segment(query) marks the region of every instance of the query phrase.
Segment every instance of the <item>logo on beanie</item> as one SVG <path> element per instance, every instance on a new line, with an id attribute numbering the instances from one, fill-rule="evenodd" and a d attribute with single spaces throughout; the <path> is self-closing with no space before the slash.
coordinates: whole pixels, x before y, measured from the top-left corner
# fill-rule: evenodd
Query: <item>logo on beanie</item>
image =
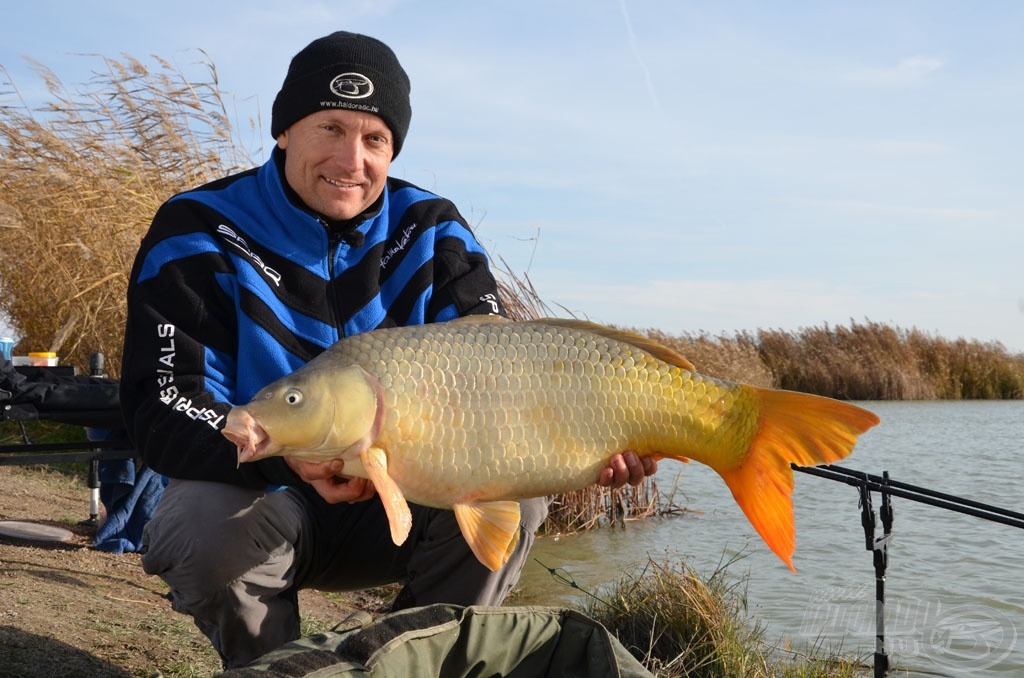
<path id="1" fill-rule="evenodd" d="M 330 84 L 330 88 L 333 93 L 340 97 L 350 99 L 360 99 L 368 97 L 372 95 L 374 91 L 374 84 L 365 76 L 358 73 L 351 72 L 339 75 L 334 78 Z"/>

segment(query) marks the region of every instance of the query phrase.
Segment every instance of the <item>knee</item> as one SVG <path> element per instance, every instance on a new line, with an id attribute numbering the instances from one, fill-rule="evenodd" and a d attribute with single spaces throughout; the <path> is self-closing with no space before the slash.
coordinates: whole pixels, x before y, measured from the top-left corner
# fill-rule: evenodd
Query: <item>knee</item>
<path id="1" fill-rule="evenodd" d="M 521 525 L 524 531 L 530 534 L 536 533 L 547 518 L 550 501 L 549 497 L 538 497 L 519 501 L 520 505 Z"/>
<path id="2" fill-rule="evenodd" d="M 147 573 L 159 575 L 173 587 L 192 588 L 198 586 L 208 591 L 220 589 L 238 577 L 249 568 L 242 561 L 252 559 L 245 556 L 245 547 L 238 532 L 229 527 L 230 520 L 208 516 L 194 516 L 191 520 L 183 521 L 172 516 L 158 516 L 147 525 L 145 536 L 146 548 L 142 558 L 143 567 Z"/>
<path id="3" fill-rule="evenodd" d="M 248 504 L 242 507 L 236 488 L 231 488 L 219 502 L 206 499 L 200 506 L 186 499 L 193 493 L 180 493 L 172 495 L 167 506 L 162 504 L 145 529 L 146 550 L 143 556 L 143 566 L 148 573 L 159 575 L 173 586 L 198 587 L 206 591 L 216 591 L 243 577 L 246 573 L 271 562 L 292 559 L 298 532 L 297 522 L 282 521 L 275 511 L 264 506 L 267 495 L 253 493 Z M 209 494 L 222 488 L 206 488 Z"/>

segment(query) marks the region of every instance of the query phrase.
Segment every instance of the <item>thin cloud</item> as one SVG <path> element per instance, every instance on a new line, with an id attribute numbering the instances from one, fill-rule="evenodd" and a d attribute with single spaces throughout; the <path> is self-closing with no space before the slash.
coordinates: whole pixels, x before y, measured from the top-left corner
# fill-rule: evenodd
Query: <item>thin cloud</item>
<path id="1" fill-rule="evenodd" d="M 897 65 L 889 67 L 867 67 L 855 68 L 847 74 L 846 79 L 852 82 L 863 84 L 887 86 L 903 86 L 919 83 L 944 66 L 944 62 L 936 57 L 916 55 L 901 60 Z"/>
<path id="2" fill-rule="evenodd" d="M 882 157 L 908 157 L 937 156 L 947 154 L 950 150 L 949 145 L 936 142 L 892 139 L 884 139 L 882 140 L 870 141 L 863 144 L 867 151 L 874 155 Z"/>
<path id="3" fill-rule="evenodd" d="M 850 200 L 806 199 L 797 201 L 793 203 L 810 207 L 819 208 L 832 212 L 840 211 L 851 213 L 892 214 L 938 218 L 958 221 L 992 221 L 1004 219 L 1009 215 L 1001 211 L 988 209 L 968 208 L 938 207 L 917 207 Z"/>
<path id="4" fill-rule="evenodd" d="M 659 112 L 661 111 L 661 106 L 654 87 L 650 72 L 639 49 L 637 38 L 633 29 L 632 24 L 625 0 L 620 0 L 620 7 L 623 17 L 630 47 L 644 75 L 645 85 L 655 109 Z"/>

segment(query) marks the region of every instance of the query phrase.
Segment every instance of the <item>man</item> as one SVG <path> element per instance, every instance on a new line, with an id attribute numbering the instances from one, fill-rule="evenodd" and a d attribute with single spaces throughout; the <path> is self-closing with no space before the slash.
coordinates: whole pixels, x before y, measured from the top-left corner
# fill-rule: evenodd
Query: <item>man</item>
<path id="1" fill-rule="evenodd" d="M 341 460 L 315 463 L 274 458 L 237 467 L 235 447 L 219 433 L 231 404 L 246 403 L 262 386 L 298 368 L 341 337 L 382 327 L 442 321 L 470 314 L 505 314 L 486 255 L 453 203 L 386 174 L 404 142 L 411 115 L 408 78 L 391 49 L 373 38 L 341 31 L 312 42 L 294 57 L 272 109 L 271 132 L 278 144 L 266 164 L 170 198 L 157 212 L 131 272 L 120 398 L 130 435 L 148 465 L 171 479 L 144 536 L 143 568 L 167 581 L 174 609 L 190 614 L 219 651 L 227 667 L 240 666 L 299 635 L 297 592 L 302 588 L 348 590 L 403 581 L 394 609 L 434 603 L 499 605 L 518 578 L 536 531 L 546 516 L 546 499 L 523 500 L 520 543 L 503 570 L 490 572 L 470 553 L 451 512 L 414 506 L 412 534 L 400 548 L 392 544 L 384 511 L 369 481 L 345 478 Z M 616 486 L 638 482 L 657 467 L 629 453 L 615 456 L 596 482 Z"/>

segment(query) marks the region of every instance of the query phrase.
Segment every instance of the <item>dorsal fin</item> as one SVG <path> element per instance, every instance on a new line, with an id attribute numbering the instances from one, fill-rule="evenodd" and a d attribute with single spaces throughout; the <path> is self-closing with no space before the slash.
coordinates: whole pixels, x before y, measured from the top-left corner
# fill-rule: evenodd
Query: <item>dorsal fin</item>
<path id="1" fill-rule="evenodd" d="M 497 322 L 511 322 L 509 319 L 503 316 L 490 314 L 477 314 L 475 315 L 460 316 L 447 321 L 448 322 L 453 324 L 464 323 Z"/>
<path id="2" fill-rule="evenodd" d="M 695 371 L 695 367 L 689 360 L 673 349 L 661 343 L 631 331 L 618 329 L 579 319 L 545 318 L 526 322 L 551 325 L 593 333 L 614 340 L 625 342 L 651 354 L 655 358 L 689 371 Z"/>

